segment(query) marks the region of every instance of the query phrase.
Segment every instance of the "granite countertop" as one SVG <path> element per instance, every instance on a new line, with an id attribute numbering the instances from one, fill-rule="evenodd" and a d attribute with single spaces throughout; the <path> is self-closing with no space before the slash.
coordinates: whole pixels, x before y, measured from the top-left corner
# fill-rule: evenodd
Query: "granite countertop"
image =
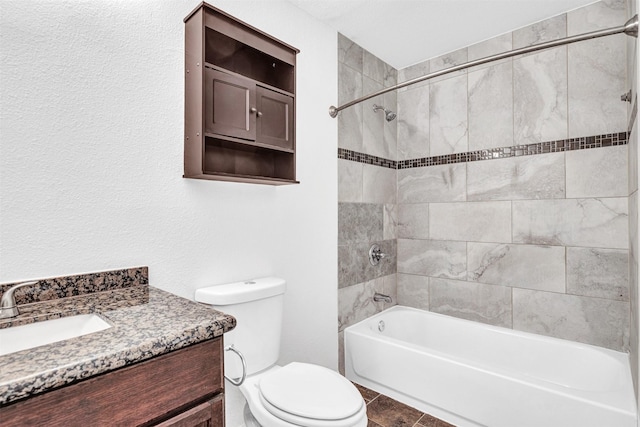
<path id="1" fill-rule="evenodd" d="M 211 308 L 147 285 L 142 285 L 91 293 L 28 304 L 20 308 L 22 312 L 17 318 L 0 320 L 0 328 L 53 318 L 88 313 L 97 313 L 114 326 L 99 332 L 31 349 L 0 356 L 0 405 L 5 405 L 18 400 L 132 364 L 206 340 L 218 337 L 235 327 L 236 322 L 234 318 Z"/>

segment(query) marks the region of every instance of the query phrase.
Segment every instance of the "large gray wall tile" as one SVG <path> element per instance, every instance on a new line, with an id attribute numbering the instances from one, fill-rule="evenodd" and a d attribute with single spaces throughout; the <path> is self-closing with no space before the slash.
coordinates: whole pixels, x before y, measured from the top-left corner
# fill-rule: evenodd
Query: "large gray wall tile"
<path id="1" fill-rule="evenodd" d="M 625 197 L 629 194 L 627 189 L 628 179 L 628 146 L 619 146 L 584 150 L 571 151 L 566 153 L 566 198 L 603 197 Z"/>
<path id="2" fill-rule="evenodd" d="M 586 6 L 572 10 L 567 13 L 567 35 L 570 36 L 606 28 L 618 26 L 624 24 L 627 18 L 626 0 L 604 0 L 598 1 Z"/>
<path id="3" fill-rule="evenodd" d="M 470 151 L 477 150 L 513 146 L 513 90 L 512 65 L 510 61 L 502 64 L 487 67 L 477 71 L 469 71 L 468 78 L 468 146 Z"/>
<path id="4" fill-rule="evenodd" d="M 398 235 L 398 206 L 395 204 L 385 204 L 383 210 L 383 240 L 397 239 Z"/>
<path id="5" fill-rule="evenodd" d="M 364 49 L 340 33 L 338 33 L 338 61 L 352 68 L 356 71 L 362 73 L 363 69 L 363 57 Z"/>
<path id="6" fill-rule="evenodd" d="M 499 286 L 444 279 L 430 278 L 430 311 L 484 323 L 511 328 L 512 323 L 511 314 L 511 288 Z"/>
<path id="7" fill-rule="evenodd" d="M 363 202 L 363 170 L 364 164 L 342 159 L 338 159 L 338 202 Z"/>
<path id="8" fill-rule="evenodd" d="M 398 239 L 398 272 L 402 273 L 422 275 L 426 276 L 463 279 L 466 277 L 466 242 L 455 242 L 424 240 Z"/>
<path id="9" fill-rule="evenodd" d="M 605 347 L 620 351 L 624 351 L 627 347 L 629 320 L 629 306 L 627 302 L 611 300 L 520 289 L 514 288 L 513 293 L 513 329 L 582 342 Z"/>
<path id="10" fill-rule="evenodd" d="M 397 171 L 393 169 L 366 164 L 363 165 L 363 201 L 369 203 L 391 204 L 396 203 L 397 187 Z"/>
<path id="11" fill-rule="evenodd" d="M 463 201 L 466 200 L 466 195 L 467 167 L 463 162 L 458 164 L 442 165 L 427 167 L 403 169 L 398 169 L 398 203 L 406 203 L 443 202 Z"/>
<path id="12" fill-rule="evenodd" d="M 514 94 L 514 140 L 516 144 L 526 144 L 567 138 L 567 51 L 565 46 L 518 58 L 513 60 Z"/>
<path id="13" fill-rule="evenodd" d="M 391 158 L 391 154 L 388 147 L 385 146 L 384 139 L 384 127 L 386 122 L 382 111 L 374 112 L 373 105 L 384 105 L 384 100 L 383 96 L 377 96 L 362 103 L 363 107 L 363 141 L 365 153 L 387 159 Z M 383 89 L 383 85 L 367 77 L 363 77 L 363 92 L 367 94 L 373 93 Z"/>
<path id="14" fill-rule="evenodd" d="M 562 14 L 513 31 L 513 48 L 516 49 L 566 37 L 567 35 L 567 18 L 566 14 Z"/>
<path id="15" fill-rule="evenodd" d="M 429 86 L 424 87 L 412 88 L 397 93 L 397 106 L 398 110 L 397 125 L 397 139 L 398 160 L 406 160 L 425 157 L 429 157 Z"/>
<path id="16" fill-rule="evenodd" d="M 397 274 L 397 301 L 399 305 L 417 308 L 425 310 L 429 310 L 429 277 L 420 275 L 400 274 Z"/>
<path id="17" fill-rule="evenodd" d="M 467 47 L 468 55 L 468 61 L 472 61 L 478 59 L 483 58 L 508 51 L 512 49 L 512 33 L 506 33 Z M 495 65 L 500 62 L 505 62 L 503 61 L 498 61 L 475 67 L 469 69 L 468 72 L 479 69 L 478 67 L 485 67 Z M 509 58 L 507 62 L 511 61 Z"/>
<path id="18" fill-rule="evenodd" d="M 351 203 L 338 203 L 338 245 L 344 245 L 355 242 L 383 240 L 383 205 L 377 204 Z"/>
<path id="19" fill-rule="evenodd" d="M 363 112 L 362 103 L 341 111 L 338 117 L 338 143 L 339 147 L 356 151 L 363 152 L 363 127 L 362 122 Z M 339 75 L 338 96 L 338 102 L 342 104 L 361 97 L 363 92 L 363 79 L 362 74 L 350 67 L 340 63 L 338 70 Z"/>
<path id="20" fill-rule="evenodd" d="M 430 238 L 441 240 L 457 240 L 466 241 L 507 243 L 511 242 L 511 202 L 505 201 L 489 202 L 447 203 L 432 203 L 429 207 L 429 228 Z"/>
<path id="21" fill-rule="evenodd" d="M 431 73 L 449 68 L 453 66 L 462 64 L 468 62 L 468 51 L 466 47 L 465 48 L 459 49 L 431 59 L 429 60 L 430 64 L 430 71 Z M 443 76 L 430 79 L 431 84 L 437 82 L 456 76 L 465 75 L 468 70 L 461 70 L 450 74 L 448 74 Z"/>
<path id="22" fill-rule="evenodd" d="M 565 248 L 557 246 L 546 246 L 478 243 L 468 242 L 467 247 L 468 280 L 476 282 L 506 286 L 551 291 L 565 293 Z"/>
<path id="23" fill-rule="evenodd" d="M 381 292 L 383 289 L 376 289 L 376 285 L 380 287 L 380 282 L 372 280 L 338 290 L 338 323 L 339 331 L 343 331 L 347 327 L 367 318 L 381 311 L 380 307 L 373 300 L 374 292 Z"/>
<path id="24" fill-rule="evenodd" d="M 605 298 L 625 301 L 629 301 L 629 254 L 627 250 L 568 247 L 567 252 L 567 293 L 572 294 L 600 298 Z"/>
<path id="25" fill-rule="evenodd" d="M 420 203 L 418 204 L 402 204 L 398 205 L 398 237 L 412 239 L 429 239 L 429 205 L 425 203 Z"/>
<path id="26" fill-rule="evenodd" d="M 638 146 L 638 127 L 637 122 L 633 127 L 629 136 L 628 151 L 628 189 L 629 195 L 638 190 L 638 170 L 640 166 L 638 160 L 638 153 L 639 155 Z"/>
<path id="27" fill-rule="evenodd" d="M 471 162 L 467 164 L 467 196 L 469 201 L 490 200 L 546 199 L 557 198 L 565 198 L 565 153 L 551 153 L 542 155 L 516 157 L 487 161 Z"/>
<path id="28" fill-rule="evenodd" d="M 430 116 L 430 156 L 441 155 L 468 151 L 467 92 L 467 79 L 466 75 L 451 78 L 430 84 L 429 112 Z"/>
<path id="29" fill-rule="evenodd" d="M 513 241 L 517 243 L 614 248 L 626 249 L 628 245 L 628 204 L 626 198 L 607 198 L 603 199 L 577 199 L 555 200 L 525 201 L 513 201 Z"/>
<path id="30" fill-rule="evenodd" d="M 396 240 L 381 240 L 373 242 L 358 242 L 347 245 L 342 245 L 338 246 L 338 288 L 353 286 L 366 281 L 396 273 L 397 263 L 397 244 Z M 377 243 L 382 251 L 386 256 L 378 265 L 374 266 L 370 264 L 368 256 L 369 250 L 373 243 Z"/>

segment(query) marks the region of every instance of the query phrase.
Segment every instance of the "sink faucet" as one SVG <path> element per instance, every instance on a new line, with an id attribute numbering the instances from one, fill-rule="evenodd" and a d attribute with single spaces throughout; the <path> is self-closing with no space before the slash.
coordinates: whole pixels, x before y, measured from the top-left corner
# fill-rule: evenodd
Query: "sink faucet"
<path id="1" fill-rule="evenodd" d="M 16 317 L 19 313 L 15 300 L 14 291 L 22 287 L 34 285 L 38 283 L 38 281 L 31 281 L 29 282 L 24 282 L 13 286 L 3 293 L 2 297 L 0 301 L 0 318 L 7 318 Z"/>

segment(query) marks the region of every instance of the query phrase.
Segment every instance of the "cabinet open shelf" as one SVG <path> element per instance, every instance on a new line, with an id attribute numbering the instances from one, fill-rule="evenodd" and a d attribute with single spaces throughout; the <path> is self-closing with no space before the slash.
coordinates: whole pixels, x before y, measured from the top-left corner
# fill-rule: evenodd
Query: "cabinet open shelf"
<path id="1" fill-rule="evenodd" d="M 295 100 L 296 79 L 295 68 L 298 50 L 203 2 L 199 7 L 185 18 L 185 126 L 184 177 L 189 178 L 246 182 L 278 185 L 296 183 Z"/>

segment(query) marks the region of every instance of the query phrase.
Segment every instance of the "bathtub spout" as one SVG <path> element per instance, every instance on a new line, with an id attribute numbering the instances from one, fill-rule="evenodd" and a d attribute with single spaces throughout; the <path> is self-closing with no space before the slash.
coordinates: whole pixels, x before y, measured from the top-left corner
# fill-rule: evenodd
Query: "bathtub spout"
<path id="1" fill-rule="evenodd" d="M 388 303 L 392 303 L 392 299 L 390 296 L 376 292 L 373 297 L 374 302 L 378 302 L 382 301 Z"/>

